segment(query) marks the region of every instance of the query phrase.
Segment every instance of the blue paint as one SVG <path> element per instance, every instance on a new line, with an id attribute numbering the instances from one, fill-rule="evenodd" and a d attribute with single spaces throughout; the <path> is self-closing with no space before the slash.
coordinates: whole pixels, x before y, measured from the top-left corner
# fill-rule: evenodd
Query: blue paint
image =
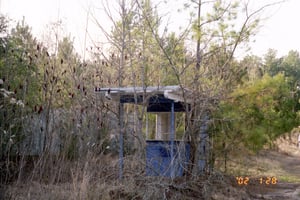
<path id="1" fill-rule="evenodd" d="M 171 122 L 170 124 L 171 128 L 170 126 L 171 132 L 170 136 L 171 146 L 171 178 L 173 179 L 175 177 L 175 173 L 174 156 L 174 148 L 175 132 L 175 120 L 174 105 L 174 101 L 172 101 L 171 106 Z"/>
<path id="2" fill-rule="evenodd" d="M 186 169 L 189 161 L 190 155 L 190 143 L 184 142 L 174 141 L 173 148 L 173 152 L 171 146 L 171 141 L 157 141 L 152 140 L 150 141 L 146 141 L 146 176 L 162 176 L 174 178 L 175 177 L 183 176 L 184 172 L 184 169 Z M 174 159 L 172 163 L 171 155 L 172 151 Z"/>

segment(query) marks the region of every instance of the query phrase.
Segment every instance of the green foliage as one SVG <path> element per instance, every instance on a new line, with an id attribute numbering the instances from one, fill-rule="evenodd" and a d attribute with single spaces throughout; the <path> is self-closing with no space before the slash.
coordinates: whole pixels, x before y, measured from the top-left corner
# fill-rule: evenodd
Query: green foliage
<path id="1" fill-rule="evenodd" d="M 19 147 L 24 136 L 23 132 L 23 128 L 25 109 L 25 104 L 30 104 L 34 101 L 35 81 L 32 76 L 36 68 L 29 63 L 29 59 L 27 60 L 26 52 L 28 53 L 30 49 L 30 45 L 36 45 L 35 41 L 31 35 L 29 27 L 23 23 L 22 25 L 18 24 L 11 32 L 1 39 L 1 43 L 0 66 L 1 81 L 4 83 L 0 85 L 1 90 L 0 95 L 0 127 L 1 141 L 0 139 L 1 150 L 0 157 L 4 156 L 8 156 L 11 154 L 16 155 L 19 151 L 18 147 Z M 7 23 L 6 18 L 1 18 L 1 33 L 6 32 L 5 28 L 7 25 L 2 23 Z"/>
<path id="2" fill-rule="evenodd" d="M 226 51 L 235 51 L 236 45 L 242 43 L 247 43 L 250 37 L 254 35 L 258 27 L 260 21 L 256 18 L 250 19 L 251 18 L 244 20 L 245 24 L 241 23 L 240 19 L 244 18 L 244 16 L 241 16 L 240 10 L 243 8 L 243 4 L 238 1 L 228 1 L 216 0 L 218 1 L 204 2 L 200 2 L 200 3 L 192 1 L 193 3 L 197 5 L 197 10 L 200 5 L 200 10 L 198 10 L 198 15 L 200 15 L 200 18 L 197 16 L 192 25 L 192 30 L 193 36 L 192 36 L 195 40 L 199 40 L 204 47 L 203 51 L 213 51 L 216 47 L 226 49 Z M 205 15 L 201 13 L 206 13 Z"/>
<path id="3" fill-rule="evenodd" d="M 0 95 L 0 150 L 0 160 L 4 156 L 14 155 L 18 154 L 19 149 L 17 148 L 21 143 L 24 137 L 22 133 L 22 118 L 20 117 L 22 112 L 22 107 L 12 103 L 8 98 L 3 98 L 2 93 Z M 5 104 L 5 108 L 3 107 Z"/>
<path id="4" fill-rule="evenodd" d="M 264 56 L 264 73 L 266 74 L 270 74 L 268 75 L 273 76 L 279 73 L 280 71 L 280 67 L 281 59 L 277 58 L 277 51 L 270 48 Z"/>
<path id="5" fill-rule="evenodd" d="M 284 57 L 281 64 L 281 68 L 284 72 L 287 77 L 293 77 L 293 79 L 294 81 L 300 78 L 300 60 L 299 53 L 296 51 L 289 51 L 287 56 Z"/>
<path id="6" fill-rule="evenodd" d="M 111 46 L 109 53 L 100 51 L 102 47 L 93 48 L 98 50 L 92 61 L 87 59 L 82 62 L 74 50 L 73 41 L 68 37 L 60 38 L 57 31 L 55 35 L 54 48 L 44 46 L 33 37 L 30 27 L 24 21 L 20 23 L 7 34 L 7 19 L 0 17 L 0 33 L 6 33 L 6 37 L 0 38 L 0 78 L 5 81 L 0 87 L 11 93 L 11 97 L 0 96 L 0 115 L 1 153 L 16 152 L 23 138 L 25 119 L 29 116 L 34 116 L 33 121 L 43 121 L 44 127 L 38 127 L 39 131 L 43 128 L 46 146 L 51 147 L 55 134 L 62 140 L 60 148 L 67 159 L 75 159 L 85 154 L 87 150 L 94 150 L 98 146 L 104 150 L 108 143 L 110 130 L 108 117 L 105 112 L 115 113 L 116 107 L 108 106 L 93 95 L 91 89 L 95 86 L 113 87 L 120 84 L 124 86 L 131 85 L 137 86 L 182 84 L 192 89 L 194 101 L 192 108 L 194 112 L 189 120 L 198 123 L 196 118 L 218 104 L 221 111 L 215 115 L 217 119 L 225 119 L 217 123 L 215 136 L 218 147 L 225 147 L 243 144 L 250 149 L 257 150 L 297 124 L 297 92 L 292 93 L 300 77 L 300 61 L 298 52 L 291 51 L 288 56 L 278 59 L 272 51 L 265 57 L 265 67 L 260 67 L 261 61 L 259 57 L 247 57 L 241 62 L 236 61 L 233 55 L 238 45 L 249 41 L 250 36 L 254 35 L 260 21 L 255 17 L 245 19 L 244 24 L 240 24 L 239 13 L 242 5 L 237 1 L 193 1 L 184 5 L 188 10 L 194 4 L 199 12 L 199 17 L 191 13 L 191 27 L 179 35 L 167 32 L 167 26 L 161 35 L 161 23 L 156 6 L 152 6 L 151 0 L 125 2 L 123 8 L 120 1 L 120 20 L 115 22 L 111 35 L 106 31 Z M 176 115 L 177 138 L 188 138 L 185 134 L 190 131 L 192 138 L 197 142 L 198 126 L 191 126 L 194 130 L 185 131 L 184 116 Z M 186 43 L 190 34 L 197 43 L 196 56 Z M 138 120 L 143 121 L 143 110 L 133 106 L 128 112 L 136 112 Z M 150 138 L 154 138 L 155 128 L 149 126 Z M 59 28 L 61 23 L 57 23 L 50 32 Z M 149 122 L 155 122 L 155 116 L 149 116 Z M 136 132 L 142 133 L 142 127 L 136 126 Z M 243 81 L 248 83 L 237 88 Z M 12 98 L 20 103 L 11 103 Z M 230 97 L 220 103 L 221 98 Z M 132 144 L 129 137 L 128 147 Z M 191 66 L 196 63 L 196 69 Z M 205 10 L 208 4 L 209 11 Z"/>
<path id="7" fill-rule="evenodd" d="M 266 75 L 261 79 L 254 82 L 250 82 L 238 88 L 231 93 L 228 99 L 220 104 L 219 117 L 220 118 L 225 120 L 218 125 L 218 132 L 215 136 L 218 138 L 228 142 L 232 139 L 237 140 L 248 148 L 256 151 L 262 148 L 265 144 L 270 143 L 279 136 L 284 133 L 289 131 L 298 124 L 298 118 L 296 112 L 294 112 L 294 108 L 295 100 L 291 95 L 289 86 L 285 79 L 284 75 L 279 74 L 273 77 Z"/>
<path id="8" fill-rule="evenodd" d="M 298 52 L 296 51 L 289 51 L 288 55 L 278 58 L 276 56 L 276 51 L 274 50 L 269 50 L 264 59 L 265 61 L 265 73 L 269 74 L 271 76 L 275 76 L 275 75 L 280 73 L 284 74 L 285 77 L 290 89 L 290 91 L 294 99 L 294 110 L 297 111 L 300 109 L 299 99 L 300 97 L 300 81 L 299 83 L 300 77 L 300 57 Z"/>
<path id="9" fill-rule="evenodd" d="M 84 70 L 82 68 L 77 55 L 73 52 L 73 42 L 68 38 L 63 38 L 63 40 L 58 42 L 57 55 L 50 55 L 46 48 L 32 36 L 30 27 L 23 21 L 15 26 L 5 37 L 1 39 L 0 60 L 0 80 L 4 83 L 0 85 L 0 112 L 1 156 L 5 155 L 21 153 L 22 143 L 25 134 L 29 135 L 30 130 L 34 130 L 33 127 L 37 120 L 43 118 L 38 115 L 46 114 L 44 123 L 49 123 L 50 119 L 50 112 L 59 107 L 70 108 L 71 103 L 80 105 L 80 102 L 74 100 L 78 92 L 85 97 L 88 91 L 81 82 Z M 1 33 L 5 32 L 7 25 L 1 23 L 7 23 L 4 18 L 0 18 L 0 29 Z M 28 116 L 36 115 L 36 121 L 28 125 Z M 49 128 L 46 127 L 47 137 L 50 138 Z"/>
<path id="10" fill-rule="evenodd" d="M 186 60 L 185 61 L 186 55 L 186 50 L 184 46 L 184 41 L 180 40 L 180 38 L 176 37 L 175 33 L 172 33 L 166 37 L 165 40 L 165 44 L 163 48 L 165 49 L 165 52 L 169 58 L 170 59 L 172 60 L 173 64 L 172 68 L 166 59 L 165 61 L 161 60 L 162 69 L 163 73 L 161 78 L 162 80 L 163 85 L 177 85 L 179 84 L 179 80 L 180 78 L 184 79 L 184 77 L 178 77 L 183 71 L 185 66 Z"/>
<path id="11" fill-rule="evenodd" d="M 245 74 L 244 73 L 245 77 L 243 77 L 245 81 L 254 81 L 258 79 L 261 79 L 263 75 L 263 70 L 262 61 L 260 57 L 256 56 L 246 56 L 240 63 L 241 68 L 244 69 L 246 73 Z"/>
<path id="12" fill-rule="evenodd" d="M 269 50 L 265 56 L 265 65 L 266 73 L 271 74 L 269 75 L 273 76 L 279 73 L 283 73 L 288 79 L 289 77 L 289 83 L 292 87 L 297 86 L 294 84 L 297 84 L 299 79 L 300 79 L 300 59 L 299 52 L 293 50 L 289 51 L 288 55 L 278 58 L 276 56 L 276 51 L 271 49 L 272 50 Z"/>
<path id="13" fill-rule="evenodd" d="M 36 104 L 37 104 L 39 95 L 37 95 L 38 89 L 38 67 L 36 61 L 36 59 L 39 53 L 36 49 L 38 45 L 37 41 L 33 37 L 30 29 L 28 25 L 27 26 L 23 20 L 22 24 L 18 23 L 16 27 L 12 29 L 10 34 L 8 35 L 5 50 L 5 54 L 1 58 L 0 70 L 1 78 L 5 79 L 3 87 L 14 92 L 15 94 L 15 98 L 23 100 L 23 102 L 31 107 Z"/>

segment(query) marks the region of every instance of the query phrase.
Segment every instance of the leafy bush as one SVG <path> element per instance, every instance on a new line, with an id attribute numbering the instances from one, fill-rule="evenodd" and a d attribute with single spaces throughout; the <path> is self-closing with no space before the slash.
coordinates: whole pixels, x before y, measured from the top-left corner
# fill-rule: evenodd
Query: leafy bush
<path id="1" fill-rule="evenodd" d="M 254 82 L 250 82 L 234 90 L 230 95 L 228 99 L 220 104 L 220 108 L 217 115 L 217 119 L 223 119 L 217 123 L 216 130 L 216 138 L 222 146 L 222 141 L 233 146 L 241 145 L 241 144 L 249 149 L 256 151 L 260 149 L 267 143 L 271 144 L 276 138 L 282 134 L 291 130 L 297 124 L 298 116 L 294 109 L 297 102 L 291 93 L 285 78 L 281 73 L 273 77 L 266 75 L 260 79 Z"/>

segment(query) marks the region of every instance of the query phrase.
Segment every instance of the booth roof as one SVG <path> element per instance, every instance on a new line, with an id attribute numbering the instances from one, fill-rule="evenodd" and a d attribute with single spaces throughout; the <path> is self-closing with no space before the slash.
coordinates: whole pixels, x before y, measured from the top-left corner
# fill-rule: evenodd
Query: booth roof
<path id="1" fill-rule="evenodd" d="M 147 97 L 151 97 L 159 95 L 163 95 L 166 99 L 172 100 L 175 102 L 184 102 L 188 103 L 191 102 L 190 95 L 191 97 L 191 91 L 185 88 L 182 88 L 178 85 L 173 85 L 171 86 L 149 86 L 144 88 L 142 87 L 131 87 L 109 88 L 95 88 L 95 92 L 100 94 L 103 97 L 105 97 L 110 100 L 116 101 L 120 101 L 123 97 L 130 98 L 134 98 L 136 94 L 138 98 L 144 95 Z M 185 99 L 183 95 L 183 94 L 185 94 Z"/>

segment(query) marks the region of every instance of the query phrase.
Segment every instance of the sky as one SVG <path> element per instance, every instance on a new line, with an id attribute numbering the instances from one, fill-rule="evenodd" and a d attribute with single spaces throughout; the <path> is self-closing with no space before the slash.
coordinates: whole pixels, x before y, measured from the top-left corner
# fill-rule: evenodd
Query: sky
<path id="1" fill-rule="evenodd" d="M 25 18 L 25 22 L 32 28 L 33 35 L 39 39 L 43 39 L 43 35 L 49 33 L 49 26 L 47 29 L 47 24 L 57 21 L 58 19 L 62 20 L 63 27 L 62 34 L 71 36 L 74 42 L 77 52 L 83 55 L 85 50 L 84 46 L 87 48 L 92 45 L 92 41 L 105 41 L 100 29 L 95 23 L 93 17 L 97 19 L 100 24 L 108 31 L 111 29 L 104 11 L 101 7 L 103 7 L 101 0 L 0 0 L 0 12 L 5 15 L 9 16 L 15 23 Z M 300 52 L 300 27 L 296 22 L 300 17 L 300 0 L 289 0 L 283 4 L 274 7 L 264 14 L 269 17 L 263 24 L 258 33 L 252 40 L 250 44 L 251 48 L 251 52 L 244 52 L 244 54 L 252 54 L 261 56 L 266 53 L 269 48 L 277 50 L 279 56 L 286 55 L 291 50 L 296 50 Z M 177 13 L 178 6 L 182 4 L 181 0 L 171 0 L 167 4 L 163 4 L 159 12 L 163 12 L 166 16 L 170 29 L 178 30 L 178 26 L 185 26 L 186 18 Z M 256 4 L 269 1 L 270 0 L 251 0 Z M 115 8 L 112 4 L 112 10 Z"/>

